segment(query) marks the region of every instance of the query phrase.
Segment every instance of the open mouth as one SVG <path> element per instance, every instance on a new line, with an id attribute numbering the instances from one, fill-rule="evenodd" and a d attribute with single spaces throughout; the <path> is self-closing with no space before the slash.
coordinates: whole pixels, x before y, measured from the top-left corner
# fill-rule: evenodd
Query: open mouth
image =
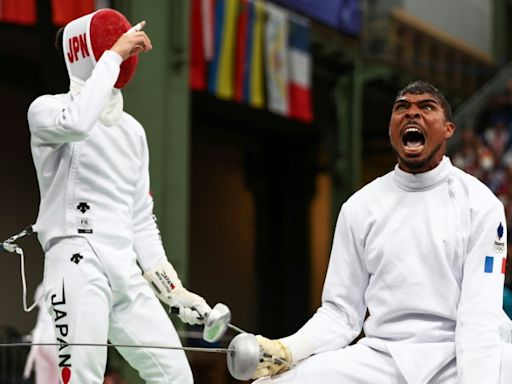
<path id="1" fill-rule="evenodd" d="M 402 136 L 402 140 L 406 150 L 413 152 L 419 152 L 423 147 L 425 143 L 425 138 L 422 132 L 418 128 L 410 127 L 405 129 Z"/>

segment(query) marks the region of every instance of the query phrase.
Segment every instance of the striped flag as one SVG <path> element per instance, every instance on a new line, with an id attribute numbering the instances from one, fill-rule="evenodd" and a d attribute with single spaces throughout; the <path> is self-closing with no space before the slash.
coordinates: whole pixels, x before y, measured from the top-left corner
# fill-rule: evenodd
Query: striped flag
<path id="1" fill-rule="evenodd" d="M 190 47 L 189 55 L 190 59 L 189 84 L 192 90 L 206 90 L 207 86 L 207 64 L 213 60 L 214 56 L 214 27 L 215 19 L 214 10 L 215 0 L 192 0 L 190 16 Z"/>
<path id="2" fill-rule="evenodd" d="M 265 56 L 268 102 L 268 109 L 277 114 L 284 116 L 288 116 L 289 112 L 288 85 L 288 13 L 283 9 L 269 3 L 266 4 L 267 18 L 265 29 L 265 44 L 266 52 Z"/>
<path id="3" fill-rule="evenodd" d="M 247 50 L 250 45 L 248 40 L 250 35 L 249 32 L 249 4 L 248 0 L 239 0 L 240 4 L 237 21 L 236 34 L 235 61 L 234 86 L 234 100 L 238 102 L 243 102 L 244 98 L 244 88 L 249 65 L 247 58 L 248 58 Z"/>
<path id="4" fill-rule="evenodd" d="M 208 88 L 210 92 L 223 99 L 232 99 L 234 94 L 234 83 L 233 78 L 236 23 L 238 0 L 217 0 L 215 11 L 215 38 L 213 58 L 210 67 Z"/>
<path id="5" fill-rule="evenodd" d="M 25 25 L 35 25 L 37 20 L 37 15 L 36 0 L 0 0 L 0 22 L 4 22 Z"/>
<path id="6" fill-rule="evenodd" d="M 108 1 L 102 1 L 88 0 L 73 1 L 65 0 L 51 0 L 52 10 L 52 20 L 54 25 L 63 26 L 69 22 L 77 18 L 92 12 L 99 8 L 102 8 L 109 5 Z"/>
<path id="7" fill-rule="evenodd" d="M 290 21 L 289 26 L 289 46 L 288 50 L 289 60 L 289 87 L 288 91 L 289 95 L 289 116 L 304 122 L 311 122 L 313 118 L 311 87 L 312 66 L 310 50 L 310 38 L 309 23 L 306 18 L 304 20 L 296 18 Z"/>
<path id="8" fill-rule="evenodd" d="M 202 0 L 192 0 L 190 16 L 190 38 L 189 55 L 190 59 L 189 82 L 191 89 L 196 90 L 206 90 L 206 63 L 204 51 L 204 41 L 203 26 L 204 28 L 202 9 Z"/>
<path id="9" fill-rule="evenodd" d="M 203 39 L 204 55 L 205 59 L 208 63 L 213 59 L 214 45 L 214 4 L 215 0 L 201 0 L 201 14 Z"/>
<path id="10" fill-rule="evenodd" d="M 235 86 L 234 97 L 235 101 L 246 103 L 256 108 L 262 108 L 264 105 L 263 61 L 263 46 L 264 6 L 261 1 L 254 2 L 250 0 L 240 0 L 240 5 L 237 26 L 237 34 L 235 66 Z"/>
<path id="11" fill-rule="evenodd" d="M 255 108 L 263 108 L 265 103 L 264 88 L 264 39 L 265 7 L 263 1 L 258 0 L 249 3 L 248 14 L 248 23 L 247 46 L 246 50 L 247 56 L 246 61 L 247 65 L 244 72 L 244 77 L 243 98 L 246 103 Z"/>

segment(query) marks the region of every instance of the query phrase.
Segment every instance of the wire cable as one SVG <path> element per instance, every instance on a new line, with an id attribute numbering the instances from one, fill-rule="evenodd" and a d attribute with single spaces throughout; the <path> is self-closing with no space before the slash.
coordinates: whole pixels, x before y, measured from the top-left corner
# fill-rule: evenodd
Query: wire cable
<path id="1" fill-rule="evenodd" d="M 27 289 L 25 267 L 25 262 L 24 253 L 23 249 L 13 242 L 26 236 L 30 236 L 33 232 L 32 226 L 30 225 L 23 230 L 17 234 L 12 236 L 0 244 L 0 252 L 17 253 L 20 257 L 20 272 L 22 284 L 22 294 L 23 308 L 25 312 L 31 312 L 37 305 L 39 298 L 33 303 L 29 306 L 27 306 Z"/>

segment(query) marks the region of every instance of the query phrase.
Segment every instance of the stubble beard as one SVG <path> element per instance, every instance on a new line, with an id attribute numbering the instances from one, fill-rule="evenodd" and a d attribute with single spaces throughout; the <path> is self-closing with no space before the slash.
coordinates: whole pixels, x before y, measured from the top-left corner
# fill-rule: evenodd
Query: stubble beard
<path id="1" fill-rule="evenodd" d="M 392 149 L 397 157 L 404 166 L 413 173 L 425 172 L 425 168 L 439 152 L 443 147 L 443 143 L 439 143 L 426 157 L 422 158 L 421 157 L 415 158 L 405 158 L 401 156 L 393 143 L 391 143 Z"/>

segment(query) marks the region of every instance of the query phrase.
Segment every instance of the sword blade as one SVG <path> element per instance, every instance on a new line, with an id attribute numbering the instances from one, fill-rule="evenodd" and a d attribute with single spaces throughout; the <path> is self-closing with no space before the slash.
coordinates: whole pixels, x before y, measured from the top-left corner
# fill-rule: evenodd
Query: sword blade
<path id="1" fill-rule="evenodd" d="M 56 346 L 61 347 L 72 346 L 95 347 L 104 347 L 127 348 L 140 348 L 157 349 L 180 350 L 194 352 L 217 353 L 228 354 L 226 353 L 234 352 L 234 349 L 224 348 L 191 347 L 160 345 L 144 345 L 124 344 L 102 343 L 40 343 L 20 342 L 18 343 L 0 343 L 0 347 L 19 347 L 42 346 Z"/>
<path id="2" fill-rule="evenodd" d="M 239 333 L 247 333 L 247 332 L 236 326 L 230 323 L 228 323 L 227 326 L 235 331 Z"/>

